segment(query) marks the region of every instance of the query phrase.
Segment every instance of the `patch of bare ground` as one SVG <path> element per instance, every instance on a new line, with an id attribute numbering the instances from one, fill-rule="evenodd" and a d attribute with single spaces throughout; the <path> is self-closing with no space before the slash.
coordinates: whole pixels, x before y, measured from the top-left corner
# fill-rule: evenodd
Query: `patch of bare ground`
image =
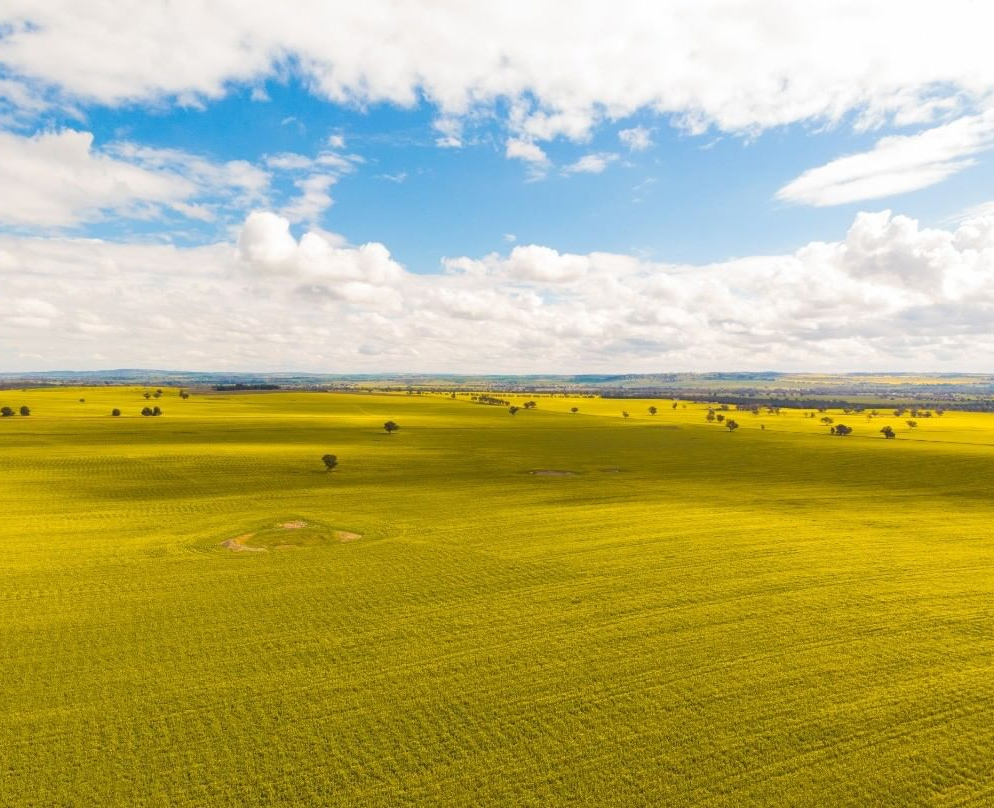
<path id="1" fill-rule="evenodd" d="M 287 530 L 301 529 L 307 527 L 307 522 L 299 519 L 278 524 L 277 526 Z"/>
<path id="2" fill-rule="evenodd" d="M 622 470 L 616 467 L 610 467 L 606 468 L 599 469 L 603 473 L 620 473 Z"/>
<path id="3" fill-rule="evenodd" d="M 578 472 L 567 470 L 560 470 L 541 469 L 537 470 L 532 470 L 528 473 L 535 476 L 564 477 L 575 476 Z"/>
<path id="4" fill-rule="evenodd" d="M 341 530 L 334 531 L 334 536 L 341 542 L 350 542 L 358 540 L 362 538 L 364 534 Z"/>
<path id="5" fill-rule="evenodd" d="M 266 552 L 266 548 L 249 546 L 244 543 L 250 540 L 256 534 L 252 533 L 247 533 L 236 537 L 231 538 L 221 542 L 221 546 L 232 551 L 239 552 Z"/>

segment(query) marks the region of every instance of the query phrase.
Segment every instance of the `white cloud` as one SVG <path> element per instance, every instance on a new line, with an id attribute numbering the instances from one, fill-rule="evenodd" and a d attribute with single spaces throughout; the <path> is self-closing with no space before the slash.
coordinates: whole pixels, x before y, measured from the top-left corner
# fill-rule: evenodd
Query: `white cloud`
<path id="1" fill-rule="evenodd" d="M 205 220 L 214 217 L 210 209 L 194 201 L 208 199 L 217 204 L 260 199 L 268 184 L 268 175 L 245 162 L 213 163 L 197 156 L 175 150 L 151 149 L 118 142 L 101 151 L 94 149 L 92 133 L 65 130 L 26 137 L 0 131 L 0 188 L 0 222 L 21 227 L 67 227 L 102 218 L 110 213 L 146 219 L 168 208 L 190 218 Z"/>
<path id="2" fill-rule="evenodd" d="M 333 200 L 330 194 L 330 189 L 337 181 L 337 176 L 325 174 L 314 174 L 294 183 L 300 192 L 298 196 L 290 201 L 282 210 L 283 215 L 287 217 L 292 221 L 313 223 L 317 221 L 323 212 L 333 205 Z"/>
<path id="3" fill-rule="evenodd" d="M 575 162 L 563 167 L 563 174 L 569 174 L 584 173 L 597 174 L 602 173 L 610 163 L 614 162 L 620 158 L 616 153 L 603 153 L 594 153 L 585 155 Z"/>
<path id="4" fill-rule="evenodd" d="M 643 108 L 671 116 L 689 131 L 751 132 L 800 121 L 837 122 L 856 111 L 861 127 L 888 121 L 926 124 L 988 95 L 994 86 L 994 62 L 988 55 L 994 13 L 988 4 L 960 0 L 932 3 L 842 1 L 812 5 L 783 0 L 731 3 L 715 0 L 665 5 L 637 0 L 579 4 L 566 15 L 556 3 L 511 2 L 464 5 L 376 2 L 341 4 L 300 0 L 275 18 L 265 6 L 250 8 L 230 0 L 206 4 L 188 0 L 167 4 L 137 2 L 85 5 L 69 0 L 8 0 L 3 15 L 8 31 L 0 43 L 0 60 L 10 73 L 58 88 L 64 95 L 111 104 L 179 98 L 219 98 L 238 82 L 259 88 L 265 79 L 295 71 L 315 93 L 336 102 L 416 104 L 423 95 L 446 119 L 462 118 L 481 106 L 496 110 L 505 99 L 521 135 L 541 140 L 561 135 L 582 140 L 600 119 L 620 120 Z M 448 146 L 460 138 L 444 132 L 440 138 Z"/>
<path id="5" fill-rule="evenodd" d="M 650 130 L 640 125 L 633 128 L 620 130 L 618 133 L 619 140 L 632 152 L 645 150 L 653 145 Z"/>
<path id="6" fill-rule="evenodd" d="M 859 214 L 841 240 L 811 243 L 791 254 L 750 257 L 700 266 L 666 264 L 610 253 L 571 254 L 540 245 L 514 246 L 507 255 L 449 258 L 438 275 L 407 272 L 380 243 L 349 247 L 336 237 L 314 229 L 295 239 L 286 218 L 262 210 L 246 218 L 236 243 L 194 248 L 109 243 L 95 240 L 0 236 L 0 343 L 1 368 L 133 365 L 167 367 L 494 372 L 707 370 L 737 368 L 912 370 L 921 368 L 963 370 L 994 363 L 994 218 L 972 219 L 954 230 L 923 228 L 912 219 L 887 212 Z M 24 330 L 31 328 L 31 357 L 23 358 Z"/>
<path id="7" fill-rule="evenodd" d="M 548 157 L 542 149 L 542 148 L 530 141 L 513 138 L 507 141 L 505 154 L 508 159 L 519 159 L 533 164 L 544 165 L 549 162 Z"/>
<path id="8" fill-rule="evenodd" d="M 822 166 L 808 170 L 778 190 L 777 199 L 816 206 L 828 206 L 881 198 L 916 190 L 933 185 L 974 164 L 971 156 L 994 147 L 994 111 L 979 115 L 965 116 L 954 121 L 913 135 L 887 137 L 880 139 L 872 150 L 839 158 Z"/>

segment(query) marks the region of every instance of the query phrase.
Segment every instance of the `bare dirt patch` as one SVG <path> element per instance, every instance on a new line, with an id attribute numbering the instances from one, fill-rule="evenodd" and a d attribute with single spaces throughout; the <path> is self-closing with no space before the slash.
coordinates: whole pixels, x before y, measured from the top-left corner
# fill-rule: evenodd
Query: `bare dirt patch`
<path id="1" fill-rule="evenodd" d="M 256 534 L 252 533 L 247 533 L 236 537 L 231 538 L 221 542 L 221 546 L 232 551 L 239 552 L 266 552 L 266 548 L 249 546 L 244 543 L 250 540 Z"/>
<path id="2" fill-rule="evenodd" d="M 620 473 L 622 470 L 616 467 L 610 467 L 606 468 L 599 469 L 603 473 Z"/>
<path id="3" fill-rule="evenodd" d="M 532 470 L 528 473 L 535 476 L 564 477 L 575 476 L 577 472 L 569 470 L 557 470 L 541 469 L 539 470 Z"/>
<path id="4" fill-rule="evenodd" d="M 307 527 L 308 522 L 298 519 L 278 524 L 277 526 L 287 530 L 295 530 Z"/>
<path id="5" fill-rule="evenodd" d="M 364 534 L 341 530 L 334 531 L 335 537 L 341 542 L 350 542 L 358 540 L 362 538 Z"/>

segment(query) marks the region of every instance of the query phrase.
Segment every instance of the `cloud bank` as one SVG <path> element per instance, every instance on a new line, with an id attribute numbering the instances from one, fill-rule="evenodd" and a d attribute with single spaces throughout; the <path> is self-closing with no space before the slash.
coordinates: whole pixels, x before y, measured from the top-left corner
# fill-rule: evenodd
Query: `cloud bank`
<path id="1" fill-rule="evenodd" d="M 313 229 L 296 239 L 286 217 L 260 210 L 248 216 L 234 242 L 195 248 L 116 244 L 92 240 L 0 237 L 0 350 L 6 370 L 64 367 L 146 366 L 203 369 L 399 370 L 435 372 L 630 371 L 745 369 L 974 369 L 994 362 L 994 216 L 971 219 L 950 230 L 921 228 L 915 220 L 888 212 L 860 213 L 839 242 L 812 242 L 792 254 L 750 257 L 700 266 L 658 263 L 612 253 L 568 254 L 542 245 L 516 245 L 507 254 L 447 258 L 438 274 L 409 273 L 379 242 L 352 247 L 334 235 Z"/>

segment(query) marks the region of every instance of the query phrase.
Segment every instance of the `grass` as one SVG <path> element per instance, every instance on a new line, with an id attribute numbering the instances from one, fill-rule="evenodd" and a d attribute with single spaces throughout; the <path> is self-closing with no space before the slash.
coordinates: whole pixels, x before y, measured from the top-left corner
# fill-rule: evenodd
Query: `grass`
<path id="1" fill-rule="evenodd" d="M 0 404 L 32 407 L 31 417 L 0 418 L 0 803 L 6 806 L 577 805 L 989 805 L 993 799 L 994 652 L 994 416 L 951 412 L 908 430 L 903 418 L 830 415 L 857 430 L 843 439 L 803 413 L 733 414 L 742 427 L 734 434 L 705 422 L 703 404 L 539 397 L 537 410 L 517 413 L 447 397 L 286 393 L 178 396 L 166 389 L 160 418 L 142 418 L 139 388 L 0 391 Z M 232 552 L 220 543 L 251 533 L 260 552 Z M 337 453 L 341 466 L 328 474 L 319 459 Z M 877 434 L 886 422 L 900 434 L 891 442 Z M 381 430 L 388 418 L 402 425 L 394 436 Z M 535 470 L 574 471 L 568 476 L 534 475 Z M 306 521 L 299 533 L 276 525 Z"/>

